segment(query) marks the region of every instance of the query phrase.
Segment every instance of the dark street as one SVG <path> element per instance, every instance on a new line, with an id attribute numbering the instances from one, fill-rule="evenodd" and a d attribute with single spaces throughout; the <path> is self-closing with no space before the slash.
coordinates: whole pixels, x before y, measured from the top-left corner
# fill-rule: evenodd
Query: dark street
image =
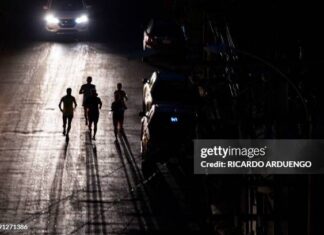
<path id="1" fill-rule="evenodd" d="M 142 226 L 148 226 L 145 217 L 150 217 L 149 212 L 144 212 L 145 198 L 131 194 L 131 189 L 141 182 L 134 180 L 129 168 L 129 163 L 137 167 L 139 151 L 138 139 L 140 126 L 137 114 L 141 104 L 138 99 L 141 83 L 141 78 L 150 69 L 136 62 L 130 62 L 121 55 L 110 53 L 107 47 L 99 44 L 73 43 L 32 43 L 19 49 L 9 48 L 4 51 L 5 58 L 1 58 L 1 155 L 1 219 L 2 223 L 14 222 L 28 224 L 30 231 L 65 234 L 74 233 L 79 234 L 84 231 L 98 227 L 107 233 L 120 233 L 128 227 L 137 230 Z M 99 128 L 96 143 L 89 140 L 82 113 L 82 96 L 76 94 L 88 75 L 92 75 L 104 105 L 100 115 Z M 125 123 L 126 137 L 133 149 L 123 145 L 115 147 L 111 120 L 108 113 L 111 100 L 117 82 L 125 83 L 130 99 Z M 67 87 L 71 87 L 79 105 L 73 121 L 69 144 L 65 143 L 65 139 L 61 132 L 61 115 L 57 106 Z M 127 163 L 125 154 L 129 151 L 133 152 L 133 162 Z M 126 174 L 130 174 L 131 179 L 127 180 Z"/>
<path id="2" fill-rule="evenodd" d="M 140 95 L 142 83 L 141 79 L 153 69 L 136 61 L 130 61 L 122 55 L 110 52 L 109 45 L 105 44 L 70 42 L 72 43 L 29 43 L 18 48 L 7 47 L 3 52 L 0 64 L 1 82 L 1 170 L 1 223 L 28 224 L 28 234 L 40 233 L 57 234 L 142 234 L 147 231 L 190 231 L 191 222 L 183 217 L 191 215 L 180 207 L 184 202 L 178 198 L 180 187 L 175 183 L 170 185 L 160 172 L 149 182 L 143 178 L 140 168 L 141 164 L 139 139 L 140 133 L 140 121 L 138 115 L 141 105 Z M 103 102 L 96 141 L 91 140 L 84 122 L 82 103 L 82 96 L 76 94 L 88 75 L 93 76 L 93 81 Z M 129 99 L 125 125 L 125 135 L 120 136 L 116 144 L 113 134 L 112 120 L 109 114 L 110 104 L 117 82 L 122 82 L 127 90 Z M 59 100 L 65 93 L 65 88 L 70 86 L 79 106 L 73 120 L 69 143 L 66 142 L 61 130 L 62 122 L 58 106 Z"/>

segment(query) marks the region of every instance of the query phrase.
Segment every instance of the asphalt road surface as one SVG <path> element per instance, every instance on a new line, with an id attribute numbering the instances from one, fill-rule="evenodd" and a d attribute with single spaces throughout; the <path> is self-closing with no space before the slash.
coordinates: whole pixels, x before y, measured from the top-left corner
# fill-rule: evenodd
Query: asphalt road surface
<path id="1" fill-rule="evenodd" d="M 128 60 L 126 55 L 117 51 L 113 45 L 72 41 L 68 42 L 57 41 L 6 45 L 1 48 L 0 69 L 0 224 L 24 225 L 27 230 L 19 231 L 25 234 L 133 234 L 155 233 L 161 231 L 178 231 L 189 230 L 190 221 L 184 217 L 176 200 L 166 181 L 159 181 L 151 184 L 143 179 L 140 167 L 140 120 L 138 116 L 141 105 L 142 78 L 150 75 L 152 68 L 136 60 Z M 89 74 L 93 77 L 93 82 L 103 103 L 100 116 L 96 141 L 90 140 L 83 115 L 82 96 L 77 93 Z M 129 97 L 125 119 L 125 136 L 118 136 L 118 143 L 115 143 L 111 116 L 108 114 L 117 82 L 122 82 Z M 68 87 L 72 87 L 72 93 L 76 98 L 78 105 L 73 120 L 69 143 L 62 134 L 62 115 L 58 108 L 60 98 L 65 94 Z M 11 227 L 11 230 L 0 230 L 0 233 L 11 234 L 18 231 Z"/>

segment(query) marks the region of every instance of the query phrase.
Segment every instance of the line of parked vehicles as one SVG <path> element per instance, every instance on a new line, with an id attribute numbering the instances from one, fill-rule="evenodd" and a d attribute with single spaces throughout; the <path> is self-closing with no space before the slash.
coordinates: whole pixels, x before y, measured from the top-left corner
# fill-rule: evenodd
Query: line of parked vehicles
<path id="1" fill-rule="evenodd" d="M 143 110 L 140 114 L 142 127 L 141 128 L 141 144 L 142 166 L 143 172 L 150 174 L 155 162 L 164 162 L 171 159 L 184 160 L 189 156 L 193 156 L 193 140 L 197 135 L 198 114 L 197 111 L 198 93 L 193 83 L 187 76 L 166 70 L 154 71 L 150 77 L 143 80 Z M 158 58 L 158 62 L 165 61 L 170 64 L 173 60 L 184 61 L 186 56 L 187 46 L 187 39 L 185 27 L 175 20 L 167 18 L 152 18 L 144 29 L 143 38 L 143 61 L 150 62 Z"/>
<path id="2" fill-rule="evenodd" d="M 187 38 L 186 34 L 185 27 L 174 20 L 165 18 L 154 18 L 149 21 L 147 26 L 144 30 L 143 43 L 143 47 L 144 55 L 154 55 L 163 56 L 163 55 L 176 57 L 179 58 L 184 57 L 186 53 L 186 44 Z M 147 60 L 150 58 L 146 56 L 143 60 Z"/>
<path id="3" fill-rule="evenodd" d="M 173 72 L 165 71 L 156 71 L 148 78 L 143 80 L 143 110 L 140 114 L 141 118 L 141 145 L 142 165 L 143 171 L 150 172 L 155 162 L 160 161 L 165 161 L 175 157 L 177 158 L 186 157 L 192 153 L 193 145 L 193 140 L 196 136 L 197 124 L 197 101 L 198 97 L 194 86 L 188 77 Z"/>

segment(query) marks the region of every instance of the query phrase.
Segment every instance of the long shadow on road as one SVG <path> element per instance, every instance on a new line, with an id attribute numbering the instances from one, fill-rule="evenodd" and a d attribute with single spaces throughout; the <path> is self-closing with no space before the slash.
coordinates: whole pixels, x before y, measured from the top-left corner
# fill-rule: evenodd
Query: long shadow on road
<path id="1" fill-rule="evenodd" d="M 54 204 L 52 208 L 51 206 L 49 212 L 49 217 L 47 226 L 47 230 L 51 233 L 56 234 L 58 233 L 57 229 L 59 221 L 60 207 L 62 206 L 61 203 L 53 203 L 55 202 L 60 202 L 62 198 L 63 181 L 63 177 L 65 165 L 65 161 L 67 156 L 68 150 L 68 142 L 67 142 L 63 145 L 62 152 L 62 153 L 57 161 L 54 178 L 53 181 L 50 192 L 50 202 Z"/>
<path id="2" fill-rule="evenodd" d="M 146 215 L 145 222 L 151 225 L 146 228 L 146 234 L 164 234 L 168 232 L 186 232 L 186 234 L 191 234 L 189 228 L 187 216 L 183 212 L 172 192 L 170 186 L 159 172 L 156 172 L 156 176 L 151 180 L 144 179 L 144 178 L 138 166 L 137 162 L 138 162 L 132 152 L 131 146 L 125 133 L 122 133 L 120 140 L 120 144 L 117 142 L 115 143 L 117 151 L 120 156 L 122 162 L 127 161 L 128 169 L 125 164 L 124 170 L 129 169 L 128 178 L 132 177 L 134 181 L 135 185 L 129 186 L 131 189 L 132 196 L 135 197 L 134 191 L 137 192 L 138 197 L 143 198 L 147 207 L 141 208 Z M 130 184 L 130 180 L 128 180 L 129 184 Z M 151 221 L 147 220 L 151 219 Z"/>
<path id="3" fill-rule="evenodd" d="M 124 171 L 128 187 L 132 202 L 133 202 L 133 206 L 135 210 L 135 215 L 138 221 L 138 225 L 139 225 L 141 231 L 145 231 L 145 229 L 146 229 L 141 217 L 146 214 L 146 215 L 149 214 L 148 209 L 144 207 L 145 208 L 139 208 L 138 204 L 137 203 L 137 198 L 143 198 L 143 197 L 140 192 L 139 192 L 138 196 L 134 190 L 134 186 L 139 180 L 138 175 L 134 167 L 133 162 L 131 162 L 129 158 L 126 157 L 126 159 L 124 158 L 121 147 L 118 141 L 115 141 L 115 145 L 118 155 L 123 166 Z M 148 223 L 148 221 L 145 221 L 148 225 L 153 223 Z M 142 204 L 145 205 L 145 203 Z"/>
<path id="4" fill-rule="evenodd" d="M 103 203 L 102 190 L 99 171 L 98 160 L 96 145 L 92 143 L 90 138 L 89 133 L 86 133 L 86 163 L 87 187 L 86 191 L 87 197 L 87 214 L 88 220 L 87 229 L 87 233 L 100 234 L 107 234 L 106 226 L 107 222 L 106 221 L 104 207 Z"/>

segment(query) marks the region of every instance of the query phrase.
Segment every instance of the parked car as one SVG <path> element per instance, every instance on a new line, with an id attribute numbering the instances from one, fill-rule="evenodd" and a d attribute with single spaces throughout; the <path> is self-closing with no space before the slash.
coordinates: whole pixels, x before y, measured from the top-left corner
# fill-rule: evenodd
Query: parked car
<path id="1" fill-rule="evenodd" d="M 147 26 L 144 31 L 143 44 L 143 48 L 144 52 L 152 50 L 157 54 L 177 55 L 182 56 L 184 55 L 186 46 L 185 47 L 186 42 L 185 35 L 180 25 L 175 22 L 177 21 L 166 19 L 152 19 Z"/>
<path id="2" fill-rule="evenodd" d="M 155 104 L 146 114 L 142 113 L 142 117 L 141 124 L 142 122 L 141 135 L 141 152 L 144 166 L 147 166 L 154 162 L 167 160 L 171 156 L 179 157 L 187 153 L 192 150 L 193 139 L 196 137 L 196 133 L 197 115 L 194 108 L 190 106 L 181 105 Z"/>
<path id="3" fill-rule="evenodd" d="M 59 33 L 69 33 L 84 32 L 88 30 L 89 24 L 89 15 L 88 8 L 85 4 L 83 0 L 49 0 L 47 5 L 43 8 L 46 10 L 45 21 L 45 27 L 48 32 Z"/>
<path id="4" fill-rule="evenodd" d="M 144 79 L 143 94 L 143 111 L 146 112 L 150 110 L 153 104 L 161 104 L 186 105 L 194 105 L 196 101 L 197 96 L 193 85 L 189 79 L 185 76 L 173 72 L 165 71 L 154 71 L 149 79 Z"/>

